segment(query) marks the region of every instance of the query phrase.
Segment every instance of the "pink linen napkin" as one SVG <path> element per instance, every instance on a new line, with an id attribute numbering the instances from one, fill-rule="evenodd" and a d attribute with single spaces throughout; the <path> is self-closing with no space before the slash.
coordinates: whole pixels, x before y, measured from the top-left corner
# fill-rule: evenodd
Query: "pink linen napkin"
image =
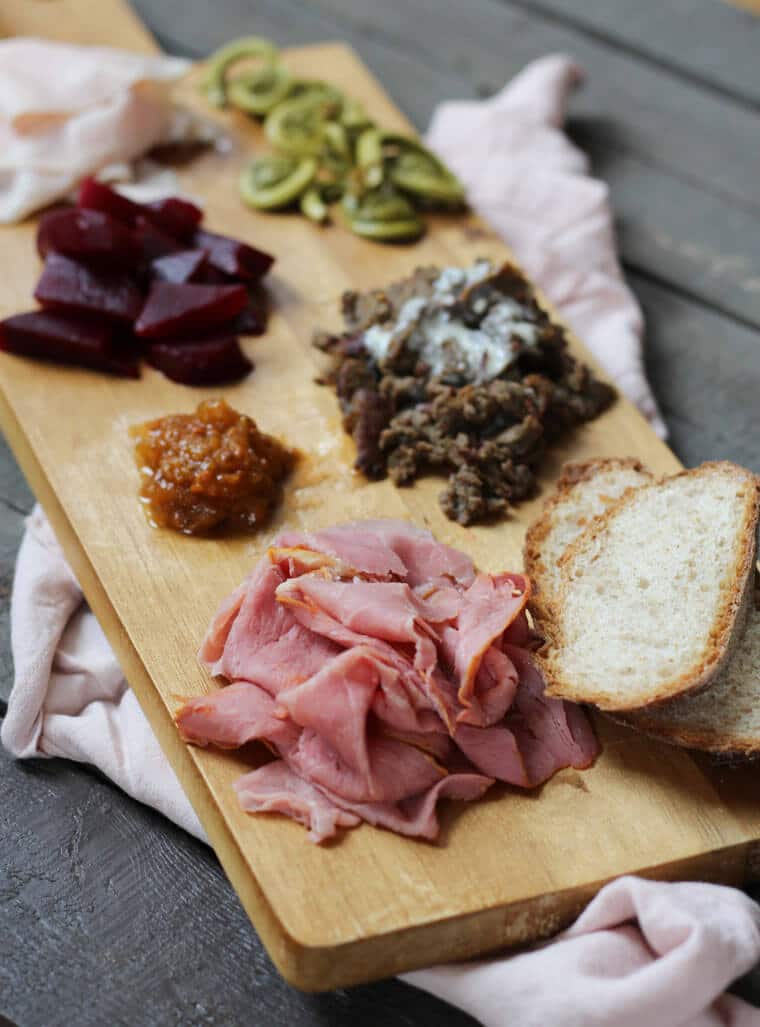
<path id="1" fill-rule="evenodd" d="M 643 321 L 641 310 L 623 279 L 616 251 L 613 221 L 607 185 L 590 177 L 588 159 L 562 132 L 570 92 L 583 81 L 583 69 L 564 55 L 552 55 L 532 62 L 500 92 L 487 101 L 446 102 L 435 111 L 426 140 L 466 184 L 469 202 L 513 249 L 520 263 L 537 283 L 620 388 L 636 404 L 662 438 L 667 432 L 644 374 L 642 351 Z"/>
<path id="2" fill-rule="evenodd" d="M 737 997 L 722 992 L 736 975 L 748 971 L 760 957 L 760 908 L 741 892 L 716 885 L 655 882 L 624 876 L 603 888 L 569 930 L 548 944 L 509 958 L 430 969 L 406 975 L 401 978 L 463 1008 L 487 1027 L 729 1027 L 759 1027 L 760 1011 Z"/>
<path id="3" fill-rule="evenodd" d="M 729 983 L 760 961 L 760 908 L 741 892 L 715 885 L 655 883 L 628 877 L 604 887 L 572 927 L 553 942 L 512 957 L 432 969 L 405 975 L 404 980 L 468 1011 L 487 1027 L 640 1027 L 760 1027 L 760 1012 L 736 997 L 722 994 Z M 84 603 L 82 592 L 39 506 L 29 518 L 18 559 L 11 606 L 11 638 L 16 674 L 13 692 L 0 734 L 6 747 L 18 757 L 58 756 L 97 766 L 132 797 L 154 807 L 200 839 L 206 840 L 199 822 L 124 678 L 96 619 Z"/>
<path id="4" fill-rule="evenodd" d="M 488 1027 L 504 1024 L 615 1027 L 634 1025 L 682 1027 L 760 1027 L 760 1012 L 722 991 L 760 958 L 760 909 L 740 892 L 705 884 L 655 884 L 626 877 L 604 888 L 573 927 L 553 942 L 520 955 L 454 967 L 441 967 L 409 975 L 404 979 L 468 1010 Z M 501 231 L 520 259 L 627 393 L 662 431 L 641 365 L 641 313 L 621 279 L 605 187 L 587 177 L 585 160 L 560 131 L 568 91 L 580 78 L 580 69 L 564 57 L 550 57 L 533 63 L 498 96 L 482 103 L 446 104 L 434 115 L 429 141 L 462 176 L 475 207 Z M 116 661 L 40 508 L 29 517 L 16 568 L 11 611 L 15 681 L 1 733 L 3 744 L 18 757 L 61 756 L 97 766 L 131 796 L 154 807 L 200 839 L 205 836 Z"/>

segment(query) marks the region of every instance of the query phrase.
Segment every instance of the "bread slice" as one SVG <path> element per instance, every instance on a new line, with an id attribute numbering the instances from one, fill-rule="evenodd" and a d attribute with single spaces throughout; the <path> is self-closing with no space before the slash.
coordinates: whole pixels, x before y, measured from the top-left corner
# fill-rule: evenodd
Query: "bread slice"
<path id="1" fill-rule="evenodd" d="M 748 612 L 745 628 L 731 658 L 707 688 L 693 695 L 687 695 L 630 714 L 616 715 L 617 719 L 640 731 L 674 744 L 711 752 L 750 756 L 760 755 L 760 611 L 753 604 Z"/>
<path id="2" fill-rule="evenodd" d="M 744 624 L 751 591 L 758 512 L 757 478 L 739 466 L 716 462 L 628 491 L 599 517 L 570 545 L 560 560 L 561 583 L 553 601 L 536 609 L 537 626 L 548 640 L 538 657 L 547 682 L 548 694 L 614 711 L 636 710 L 705 687 L 725 664 Z"/>
<path id="3" fill-rule="evenodd" d="M 532 604 L 534 612 L 540 607 L 555 601 L 560 579 L 559 561 L 566 549 L 585 529 L 594 518 L 602 513 L 630 488 L 637 487 L 652 479 L 651 475 L 640 462 L 632 458 L 614 459 L 599 459 L 564 464 L 556 492 L 546 502 L 542 514 L 527 531 L 524 547 L 524 567 L 533 585 Z"/>

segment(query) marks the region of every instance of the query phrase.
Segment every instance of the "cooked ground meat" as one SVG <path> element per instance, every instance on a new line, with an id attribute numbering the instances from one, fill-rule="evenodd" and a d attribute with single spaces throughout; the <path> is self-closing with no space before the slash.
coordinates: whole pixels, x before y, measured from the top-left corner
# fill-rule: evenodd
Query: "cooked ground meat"
<path id="1" fill-rule="evenodd" d="M 518 269 L 508 263 L 498 269 L 483 261 L 468 269 L 419 268 L 412 276 L 383 290 L 344 293 L 342 307 L 346 328 L 344 334 L 317 333 L 314 344 L 334 358 L 324 381 L 336 387 L 346 428 L 357 444 L 357 467 L 371 478 L 389 475 L 397 485 L 409 485 L 422 474 L 433 472 L 450 475 L 439 502 L 449 518 L 467 525 L 504 512 L 509 506 L 527 497 L 534 488 L 534 468 L 548 443 L 577 424 L 598 416 L 614 399 L 614 390 L 568 353 L 565 331 L 536 302 L 533 288 Z"/>

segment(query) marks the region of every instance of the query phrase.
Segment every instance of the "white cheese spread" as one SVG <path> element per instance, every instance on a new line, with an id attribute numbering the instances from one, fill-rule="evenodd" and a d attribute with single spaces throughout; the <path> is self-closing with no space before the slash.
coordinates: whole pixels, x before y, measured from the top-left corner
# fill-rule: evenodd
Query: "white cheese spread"
<path id="1" fill-rule="evenodd" d="M 515 339 L 526 345 L 536 344 L 538 336 L 537 325 L 526 319 L 526 310 L 512 298 L 504 297 L 492 304 L 477 328 L 471 328 L 453 316 L 450 308 L 465 289 L 487 277 L 491 270 L 490 262 L 481 261 L 466 269 L 452 267 L 443 269 L 434 284 L 432 298 L 414 297 L 403 305 L 395 322 L 389 325 L 373 325 L 364 333 L 363 342 L 365 348 L 380 365 L 385 360 L 394 342 L 403 338 L 407 347 L 418 353 L 421 360 L 429 366 L 431 376 L 439 376 L 454 367 L 469 382 L 481 384 L 500 375 L 516 357 Z"/>

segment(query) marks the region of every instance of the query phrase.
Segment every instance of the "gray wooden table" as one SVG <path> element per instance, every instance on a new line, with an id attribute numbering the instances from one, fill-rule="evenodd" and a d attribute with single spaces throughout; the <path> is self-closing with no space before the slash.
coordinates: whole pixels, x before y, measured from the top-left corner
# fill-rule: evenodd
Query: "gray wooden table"
<path id="1" fill-rule="evenodd" d="M 587 85 L 573 101 L 569 130 L 611 188 L 625 270 L 647 316 L 647 367 L 668 424 L 671 444 L 685 464 L 728 457 L 760 470 L 760 17 L 711 0 L 382 0 L 137 0 L 136 6 L 167 50 L 198 57 L 237 34 L 264 34 L 285 45 L 340 38 L 352 44 L 419 128 L 424 128 L 435 105 L 445 98 L 489 95 L 532 58 L 558 50 L 574 55 L 588 70 Z M 398 1025 L 470 1024 L 469 1018 L 395 981 L 314 997 L 297 993 L 278 978 L 212 853 L 152 812 L 128 799 L 92 771 L 53 760 L 16 764 L 3 754 L 0 758 L 0 1025 L 200 1025 Z M 7 613 L 14 557 L 33 496 L 6 448 L 0 448 L 0 701 L 9 694 L 12 678 Z M 760 1005 L 759 971 L 736 986 Z"/>

